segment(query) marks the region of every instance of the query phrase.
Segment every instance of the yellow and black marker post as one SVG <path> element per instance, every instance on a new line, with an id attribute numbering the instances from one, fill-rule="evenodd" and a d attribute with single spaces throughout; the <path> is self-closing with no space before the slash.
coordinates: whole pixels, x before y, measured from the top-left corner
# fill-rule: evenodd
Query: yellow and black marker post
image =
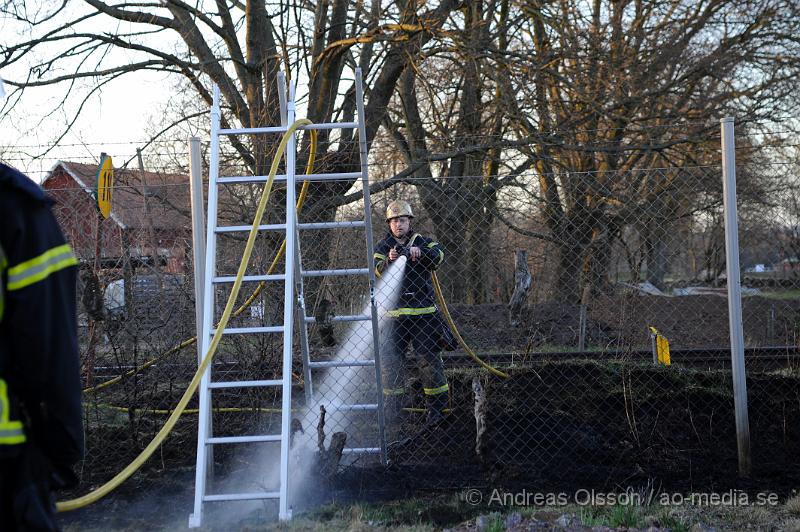
<path id="1" fill-rule="evenodd" d="M 651 334 L 651 340 L 654 364 L 660 363 L 667 366 L 671 365 L 669 342 L 666 337 L 660 334 L 656 328 L 651 326 L 649 327 Z"/>

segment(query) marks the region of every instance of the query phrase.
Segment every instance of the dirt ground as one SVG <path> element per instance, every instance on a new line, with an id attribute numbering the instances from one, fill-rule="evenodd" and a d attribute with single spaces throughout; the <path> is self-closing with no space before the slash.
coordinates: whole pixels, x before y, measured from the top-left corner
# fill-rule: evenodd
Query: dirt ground
<path id="1" fill-rule="evenodd" d="M 718 295 L 704 295 L 673 297 L 618 294 L 611 296 L 598 296 L 588 307 L 586 344 L 588 348 L 618 351 L 650 349 L 649 326 L 655 327 L 670 340 L 673 348 L 717 348 L 730 346 L 727 299 Z M 514 328 L 509 325 L 508 311 L 505 305 L 454 306 L 450 309 L 454 320 L 469 344 L 475 348 L 488 352 L 509 351 L 517 352 L 560 349 L 577 349 L 578 339 L 580 306 L 550 302 L 532 305 L 523 324 Z M 760 296 L 743 297 L 743 321 L 746 347 L 796 345 L 800 332 L 800 299 L 777 299 Z"/>

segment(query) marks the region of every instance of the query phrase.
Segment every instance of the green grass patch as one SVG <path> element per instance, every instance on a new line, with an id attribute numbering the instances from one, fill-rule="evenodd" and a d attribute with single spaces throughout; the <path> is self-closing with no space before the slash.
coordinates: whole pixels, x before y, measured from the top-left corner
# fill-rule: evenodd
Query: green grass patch
<path id="1" fill-rule="evenodd" d="M 469 505 L 455 496 L 442 496 L 433 498 L 412 498 L 389 501 L 381 503 L 358 504 L 347 506 L 332 504 L 321 507 L 302 515 L 303 520 L 310 521 L 342 522 L 358 523 L 370 526 L 395 527 L 444 527 L 453 526 L 470 519 L 486 511 L 485 508 Z"/>
<path id="2" fill-rule="evenodd" d="M 793 300 L 800 299 L 800 289 L 791 289 L 787 290 L 775 291 L 762 292 L 760 295 L 765 298 L 769 299 L 778 300 Z"/>

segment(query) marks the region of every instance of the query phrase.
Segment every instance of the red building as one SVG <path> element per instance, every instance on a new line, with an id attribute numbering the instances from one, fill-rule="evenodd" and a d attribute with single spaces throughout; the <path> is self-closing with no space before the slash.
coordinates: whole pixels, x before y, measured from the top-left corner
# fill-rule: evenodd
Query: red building
<path id="1" fill-rule="evenodd" d="M 98 165 L 59 161 L 50 171 L 42 185 L 48 194 L 57 201 L 54 211 L 62 228 L 81 262 L 92 264 L 95 270 L 122 269 L 127 262 L 134 270 L 145 267 L 150 271 L 177 274 L 184 274 L 191 243 L 191 225 L 189 179 L 186 175 L 149 172 L 126 169 L 115 169 L 111 213 L 107 219 L 101 219 L 95 201 L 94 190 Z"/>

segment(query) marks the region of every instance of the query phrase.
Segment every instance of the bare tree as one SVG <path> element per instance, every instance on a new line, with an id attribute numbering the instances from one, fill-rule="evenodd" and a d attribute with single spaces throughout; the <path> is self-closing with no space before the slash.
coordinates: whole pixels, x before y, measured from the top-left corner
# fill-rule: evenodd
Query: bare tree
<path id="1" fill-rule="evenodd" d="M 665 270 L 663 245 L 669 222 L 695 211 L 694 199 L 717 187 L 707 180 L 708 188 L 688 190 L 698 182 L 681 173 L 642 170 L 716 162 L 716 145 L 707 141 L 718 129 L 717 119 L 729 112 L 745 123 L 794 108 L 799 45 L 792 36 L 796 31 L 798 4 L 790 1 L 715 0 L 660 2 L 636 1 L 555 2 L 531 0 L 524 3 L 526 39 L 502 52 L 516 75 L 503 77 L 504 101 L 519 135 L 533 140 L 524 151 L 536 169 L 536 190 L 531 190 L 558 247 L 560 261 L 557 294 L 561 300 L 577 302 L 585 283 L 597 288 L 604 283 L 611 245 L 623 226 L 634 222 L 651 229 L 644 235 L 649 276 L 659 284 Z"/>

